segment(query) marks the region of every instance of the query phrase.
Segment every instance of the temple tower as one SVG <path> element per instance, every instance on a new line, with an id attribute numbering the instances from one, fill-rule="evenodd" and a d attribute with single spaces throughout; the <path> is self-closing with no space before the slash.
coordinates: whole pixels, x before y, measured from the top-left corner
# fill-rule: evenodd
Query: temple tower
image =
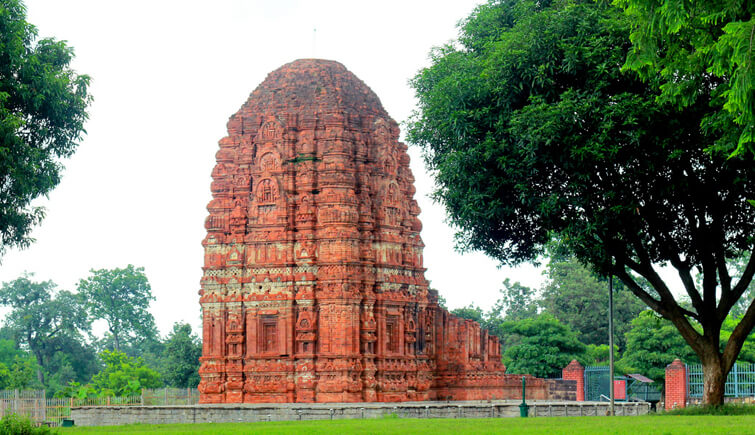
<path id="1" fill-rule="evenodd" d="M 203 349 L 200 390 L 202 403 L 399 401 L 444 398 L 484 398 L 493 394 L 503 373 L 498 342 L 473 322 L 457 319 L 440 309 L 424 277 L 419 215 L 406 146 L 398 141 L 399 128 L 386 112 L 375 94 L 342 65 L 333 61 L 306 59 L 287 64 L 270 74 L 228 123 L 228 135 L 219 142 L 206 223 L 205 263 L 200 292 L 203 315 Z M 465 378 L 485 381 L 479 387 L 457 389 Z"/>

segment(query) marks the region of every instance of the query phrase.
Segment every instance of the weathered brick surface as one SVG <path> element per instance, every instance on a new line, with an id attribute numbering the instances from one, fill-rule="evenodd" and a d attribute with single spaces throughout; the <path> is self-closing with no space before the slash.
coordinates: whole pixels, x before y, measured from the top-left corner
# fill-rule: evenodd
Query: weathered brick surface
<path id="1" fill-rule="evenodd" d="M 336 61 L 298 60 L 272 72 L 228 123 L 228 136 L 220 140 L 211 184 L 212 198 L 206 223 L 205 262 L 200 294 L 203 316 L 203 355 L 201 359 L 200 403 L 306 402 L 382 402 L 441 399 L 468 400 L 515 397 L 520 377 L 504 375 L 499 341 L 474 322 L 457 318 L 440 308 L 424 276 L 419 214 L 406 145 L 398 141 L 399 128 L 386 112 L 374 92 Z M 532 396 L 544 399 L 548 388 L 543 380 L 532 378 Z"/>
<path id="2" fill-rule="evenodd" d="M 687 393 L 687 388 L 686 375 L 687 377 L 686 366 L 679 359 L 675 359 L 672 363 L 667 366 L 665 370 L 665 409 L 682 408 L 686 407 Z"/>
<path id="3" fill-rule="evenodd" d="M 585 368 L 576 360 L 572 360 L 562 371 L 562 379 L 576 381 L 576 401 L 585 401 L 585 391 L 584 378 Z"/>

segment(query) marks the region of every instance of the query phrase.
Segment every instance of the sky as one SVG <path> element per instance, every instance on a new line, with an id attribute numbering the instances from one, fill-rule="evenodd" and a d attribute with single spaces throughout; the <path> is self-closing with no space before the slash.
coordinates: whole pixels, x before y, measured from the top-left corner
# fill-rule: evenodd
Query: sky
<path id="1" fill-rule="evenodd" d="M 24 250 L 9 249 L 0 263 L 0 281 L 7 282 L 29 271 L 38 280 L 51 280 L 69 291 L 93 269 L 124 267 L 128 264 L 144 267 L 155 297 L 151 310 L 163 335 L 167 334 L 175 322 L 182 321 L 200 329 L 198 292 L 202 273 L 204 225 L 210 194 L 211 175 L 219 140 L 226 135 L 226 122 L 270 72 L 295 59 L 315 57 L 340 61 L 378 95 L 389 114 L 400 123 L 405 122 L 415 108 L 414 93 L 407 81 L 428 64 L 431 48 L 453 41 L 458 35 L 457 23 L 481 1 L 384 0 L 378 2 L 346 1 L 142 1 L 26 0 L 28 21 L 37 26 L 40 36 L 66 40 L 75 50 L 74 70 L 91 76 L 91 103 L 86 134 L 73 157 L 64 161 L 66 167 L 60 185 L 47 197 L 35 202 L 48 210 L 45 220 L 31 233 L 36 242 Z M 450 309 L 474 303 L 487 309 L 496 302 L 504 278 L 538 288 L 544 280 L 541 270 L 529 264 L 510 269 L 479 253 L 460 254 L 454 251 L 453 230 L 446 224 L 444 207 L 428 199 L 434 182 L 423 166 L 420 150 L 410 144 L 411 167 L 415 177 L 425 251 L 426 277 L 447 301 Z"/>

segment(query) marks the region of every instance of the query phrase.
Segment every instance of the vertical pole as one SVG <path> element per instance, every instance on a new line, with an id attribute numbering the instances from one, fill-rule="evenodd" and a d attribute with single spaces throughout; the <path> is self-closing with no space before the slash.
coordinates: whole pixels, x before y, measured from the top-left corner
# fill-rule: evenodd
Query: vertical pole
<path id="1" fill-rule="evenodd" d="M 609 415 L 615 415 L 614 403 L 615 399 L 614 390 L 614 356 L 613 333 L 613 294 L 612 287 L 613 275 L 610 273 L 609 280 L 609 320 L 608 324 L 609 340 L 609 382 L 610 400 Z"/>

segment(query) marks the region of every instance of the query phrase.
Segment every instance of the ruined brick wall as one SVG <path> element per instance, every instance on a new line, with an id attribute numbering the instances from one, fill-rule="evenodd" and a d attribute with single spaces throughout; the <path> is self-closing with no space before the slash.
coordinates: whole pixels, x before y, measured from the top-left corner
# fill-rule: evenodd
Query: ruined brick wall
<path id="1" fill-rule="evenodd" d="M 200 390 L 202 403 L 274 402 L 340 402 L 502 398 L 504 378 L 499 341 L 474 322 L 453 317 L 439 307 L 423 274 L 421 226 L 406 146 L 398 141 L 398 125 L 387 115 L 376 95 L 338 62 L 301 59 L 272 72 L 228 123 L 228 136 L 220 141 L 211 186 L 213 198 L 207 208 L 204 273 L 199 294 L 203 312 L 203 349 Z"/>

